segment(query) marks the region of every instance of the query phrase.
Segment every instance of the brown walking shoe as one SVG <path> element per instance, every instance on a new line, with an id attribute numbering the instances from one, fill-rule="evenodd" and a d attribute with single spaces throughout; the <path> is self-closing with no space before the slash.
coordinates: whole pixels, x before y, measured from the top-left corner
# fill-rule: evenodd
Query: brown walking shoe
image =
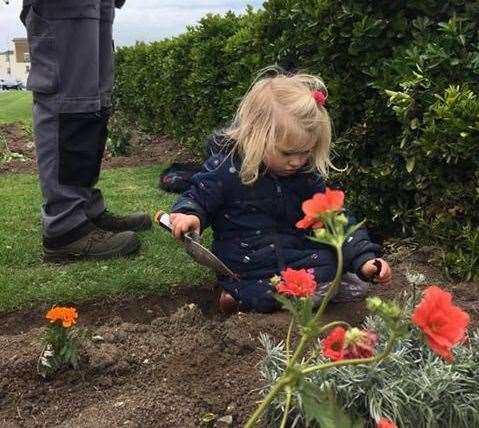
<path id="1" fill-rule="evenodd" d="M 236 314 L 239 310 L 239 305 L 238 303 L 231 294 L 224 290 L 222 290 L 218 301 L 218 305 L 220 310 L 223 315 L 230 316 Z"/>
<path id="2" fill-rule="evenodd" d="M 96 225 L 96 226 L 104 230 L 113 232 L 134 231 L 136 232 L 150 229 L 152 225 L 152 221 L 150 216 L 144 213 L 136 213 L 124 216 L 115 215 L 106 210 L 97 217 L 90 220 Z"/>
<path id="3" fill-rule="evenodd" d="M 131 231 L 115 233 L 103 230 L 91 224 L 88 233 L 72 242 L 62 245 L 68 237 L 55 240 L 44 238 L 44 262 L 63 262 L 84 259 L 107 259 L 129 255 L 138 251 L 140 247 L 140 242 L 136 233 Z"/>

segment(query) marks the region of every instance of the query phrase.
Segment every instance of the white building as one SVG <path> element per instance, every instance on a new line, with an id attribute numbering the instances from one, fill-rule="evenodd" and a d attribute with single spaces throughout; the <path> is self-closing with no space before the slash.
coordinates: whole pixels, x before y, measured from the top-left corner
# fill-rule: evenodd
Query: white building
<path id="1" fill-rule="evenodd" d="M 0 52 L 0 77 L 9 80 L 19 80 L 25 84 L 30 70 L 30 62 L 27 38 L 14 38 L 13 43 L 14 49 Z"/>

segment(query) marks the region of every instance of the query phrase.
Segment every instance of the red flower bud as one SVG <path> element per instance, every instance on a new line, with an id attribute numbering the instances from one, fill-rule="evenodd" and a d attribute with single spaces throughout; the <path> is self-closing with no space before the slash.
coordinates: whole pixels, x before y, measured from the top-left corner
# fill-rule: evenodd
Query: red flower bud
<path id="1" fill-rule="evenodd" d="M 361 358 L 368 358 L 373 356 L 377 342 L 377 336 L 374 332 L 368 331 L 364 331 L 354 328 L 347 332 L 346 337 L 346 347 L 345 354 L 346 358 L 350 359 Z"/>

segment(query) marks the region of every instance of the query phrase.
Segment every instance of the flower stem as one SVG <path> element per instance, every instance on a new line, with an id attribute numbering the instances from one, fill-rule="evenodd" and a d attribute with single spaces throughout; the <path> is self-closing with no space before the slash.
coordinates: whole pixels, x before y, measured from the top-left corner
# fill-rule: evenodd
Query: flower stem
<path id="1" fill-rule="evenodd" d="M 334 292 L 340 284 L 343 268 L 343 260 L 342 247 L 343 239 L 331 245 L 335 248 L 337 256 L 337 269 L 335 277 L 326 294 L 323 299 L 319 308 L 313 319 L 313 323 L 317 323 L 320 319 L 325 309 L 327 304 L 332 297 Z M 288 375 L 284 375 L 277 380 L 261 403 L 249 419 L 243 428 L 253 428 L 255 424 L 275 397 L 284 387 L 290 383 L 292 379 Z M 289 356 L 289 346 L 292 324 L 290 323 L 286 345 L 287 354 L 288 358 L 287 369 L 293 367 L 298 359 L 302 356 L 305 347 L 312 338 L 311 333 L 302 335 L 298 345 L 290 359 Z M 317 370 L 322 369 L 326 364 L 313 367 Z M 306 369 L 301 372 L 304 374 L 315 370 Z M 289 408 L 291 397 L 287 398 L 287 405 Z M 287 417 L 287 411 L 283 417 L 283 423 Z M 366 362 L 364 358 L 361 362 Z M 376 361 L 373 357 L 372 361 Z M 335 323 L 330 323 L 330 325 Z"/>
<path id="2" fill-rule="evenodd" d="M 350 329 L 352 328 L 350 324 L 344 321 L 333 321 L 335 322 L 331 322 L 321 327 L 320 332 L 320 333 L 324 333 L 323 332 L 337 326 L 343 326 L 347 328 L 345 329 Z"/>
<path id="3" fill-rule="evenodd" d="M 252 415 L 248 420 L 244 427 L 245 428 L 253 428 L 257 420 L 258 420 L 275 397 L 290 381 L 289 376 L 282 376 L 277 380 L 261 403 Z"/>
<path id="4" fill-rule="evenodd" d="M 334 292 L 338 286 L 340 282 L 342 276 L 343 264 L 343 259 L 341 246 L 335 246 L 337 255 L 338 262 L 337 271 L 335 277 L 333 281 L 322 301 L 320 306 L 316 314 L 313 319 L 313 323 L 317 323 L 320 319 L 326 307 L 327 302 L 330 300 Z M 288 367 L 291 367 L 302 354 L 305 347 L 307 343 L 311 340 L 311 336 L 307 334 L 302 336 L 300 341 L 296 350 L 291 358 L 288 363 Z"/>
<path id="5" fill-rule="evenodd" d="M 282 421 L 280 427 L 281 428 L 286 428 L 286 425 L 290 407 L 292 395 L 292 391 L 290 387 L 286 387 L 286 394 L 287 394 L 284 412 Z"/>
<path id="6" fill-rule="evenodd" d="M 303 335 L 301 338 L 297 348 L 296 349 L 293 355 L 289 360 L 288 364 L 288 368 L 293 366 L 296 361 L 302 354 L 303 350 L 305 346 L 309 340 L 310 339 L 308 335 Z"/>
<path id="7" fill-rule="evenodd" d="M 341 280 L 343 268 L 343 266 L 342 241 L 341 243 L 334 245 L 335 250 L 337 255 L 337 269 L 335 277 L 326 294 L 322 300 L 321 304 L 314 318 L 315 323 L 319 321 L 325 309 L 327 304 L 332 297 L 335 291 L 339 285 Z"/>
<path id="8" fill-rule="evenodd" d="M 301 372 L 304 374 L 308 374 L 316 371 L 320 371 L 331 368 L 335 367 L 339 367 L 347 365 L 353 365 L 364 364 L 382 360 L 377 356 L 374 357 L 367 358 L 349 359 L 326 363 L 319 365 L 306 368 Z"/>
<path id="9" fill-rule="evenodd" d="M 285 343 L 286 349 L 286 355 L 289 360 L 290 354 L 290 343 L 292 330 L 294 323 L 294 317 L 291 317 L 291 319 L 288 330 L 286 340 L 286 345 Z"/>

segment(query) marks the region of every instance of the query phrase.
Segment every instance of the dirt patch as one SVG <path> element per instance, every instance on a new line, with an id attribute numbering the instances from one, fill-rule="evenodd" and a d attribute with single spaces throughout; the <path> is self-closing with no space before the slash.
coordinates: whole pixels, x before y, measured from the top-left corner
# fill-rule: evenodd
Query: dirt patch
<path id="1" fill-rule="evenodd" d="M 6 148 L 0 143 L 0 174 L 13 173 L 28 173 L 36 170 L 36 166 L 35 149 L 33 139 L 29 134 L 28 130 L 24 129 L 23 125 L 18 123 L 13 124 L 0 124 L 0 137 L 6 144 Z M 2 161 L 2 156 L 4 152 L 7 157 L 6 161 Z"/>
<path id="2" fill-rule="evenodd" d="M 285 337 L 290 316 L 282 311 L 271 315 L 239 314 L 227 319 L 217 312 L 211 286 L 173 288 L 168 295 L 103 300 L 78 305 L 73 302 L 63 302 L 77 306 L 80 314 L 80 324 L 102 338 L 87 346 L 80 370 L 66 370 L 50 380 L 44 380 L 37 375 L 35 368 L 41 348 L 40 340 L 44 331 L 46 306 L 0 315 L 0 425 L 11 427 L 55 425 L 66 427 L 96 427 L 100 426 L 127 427 L 200 427 L 200 418 L 208 412 L 231 421 L 229 426 L 237 427 L 242 425 L 256 405 L 262 380 L 256 366 L 264 355 L 257 339 L 261 333 L 268 333 L 278 341 Z M 425 274 L 427 283 L 440 284 L 454 292 L 456 302 L 472 315 L 474 329 L 479 324 L 479 283 L 451 283 L 429 264 L 431 249 L 417 249 L 392 243 L 387 246 L 395 275 L 392 287 L 373 286 L 370 293 L 389 299 L 400 298 L 403 291 L 412 291 L 405 276 L 408 271 Z M 106 152 L 103 168 L 169 163 L 173 161 L 191 161 L 195 156 L 168 139 L 151 139 L 133 138 L 129 157 L 113 157 Z M 6 136 L 10 152 L 20 154 L 22 158 L 0 164 L 0 173 L 36 172 L 34 145 L 21 125 L 0 125 L 0 132 Z M 363 321 L 366 313 L 364 302 L 349 304 L 331 304 L 326 315 L 327 320 L 343 319 L 357 326 Z"/>
<path id="3" fill-rule="evenodd" d="M 127 156 L 119 156 L 113 157 L 108 150 L 105 153 L 102 165 L 102 169 L 125 167 L 143 166 L 157 164 L 162 164 L 166 165 L 174 161 L 185 162 L 200 161 L 199 156 L 191 150 L 183 146 L 179 147 L 178 143 L 163 137 L 146 137 L 136 133 L 130 142 L 129 151 Z M 34 142 L 29 130 L 19 123 L 13 124 L 0 124 L 0 134 L 5 137 L 8 149 L 10 153 L 19 155 L 15 155 L 7 161 L 0 161 L 0 174 L 15 173 L 36 173 L 36 159 Z"/>
<path id="4" fill-rule="evenodd" d="M 113 157 L 107 150 L 103 159 L 102 168 L 105 169 L 120 167 L 147 166 L 146 165 L 160 164 L 167 165 L 173 162 L 192 162 L 196 161 L 201 162 L 199 155 L 186 147 L 182 146 L 175 142 L 165 137 L 148 137 L 141 134 L 137 134 L 131 139 L 127 156 L 117 156 Z"/>
<path id="5" fill-rule="evenodd" d="M 288 313 L 281 312 L 270 315 L 239 314 L 227 319 L 217 313 L 211 285 L 194 287 L 178 287 L 165 296 L 151 296 L 89 303 L 78 306 L 82 324 L 102 338 L 87 347 L 82 367 L 78 371 L 68 370 L 47 381 L 36 375 L 35 366 L 41 349 L 40 338 L 43 332 L 45 307 L 0 315 L 0 344 L 2 351 L 0 362 L 0 423 L 4 426 L 32 426 L 49 425 L 93 427 L 102 426 L 153 427 L 198 427 L 202 415 L 209 413 L 232 420 L 232 427 L 241 426 L 254 408 L 259 397 L 260 375 L 256 367 L 263 355 L 258 340 L 260 333 L 268 333 L 278 341 L 285 337 L 289 319 Z M 411 271 L 423 273 L 428 283 L 438 283 L 454 291 L 456 302 L 469 311 L 477 327 L 479 316 L 479 283 L 449 284 L 439 272 L 429 267 L 424 254 L 417 252 L 413 254 L 391 255 L 395 275 L 392 287 L 373 286 L 371 293 L 387 298 L 399 298 L 403 290 L 411 290 L 404 273 Z M 344 319 L 356 325 L 361 323 L 365 315 L 364 302 L 352 304 L 336 304 L 328 307 L 327 319 Z"/>

